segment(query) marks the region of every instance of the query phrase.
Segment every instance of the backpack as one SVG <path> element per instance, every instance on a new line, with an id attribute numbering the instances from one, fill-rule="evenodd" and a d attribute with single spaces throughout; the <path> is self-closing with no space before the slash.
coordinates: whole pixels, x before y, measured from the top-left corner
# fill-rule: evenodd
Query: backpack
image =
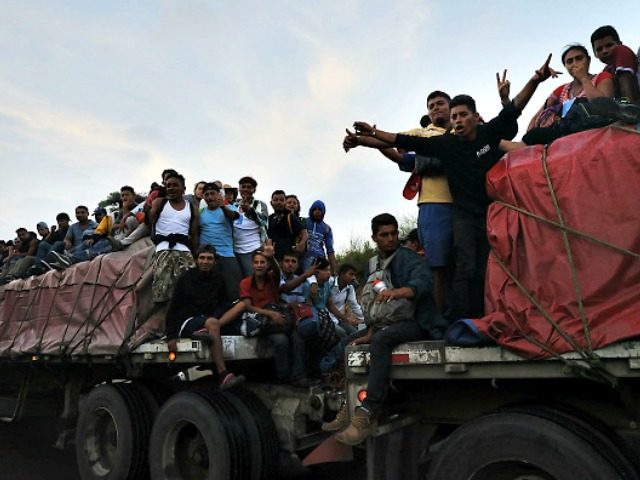
<path id="1" fill-rule="evenodd" d="M 366 323 L 370 328 L 379 329 L 398 322 L 412 320 L 415 313 L 415 304 L 413 300 L 407 299 L 396 299 L 385 302 L 375 302 L 377 294 L 374 290 L 374 285 L 380 281 L 384 282 L 388 288 L 393 288 L 389 267 L 399 249 L 387 258 L 382 260 L 378 255 L 369 260 L 369 275 L 362 291 L 361 302 Z"/>

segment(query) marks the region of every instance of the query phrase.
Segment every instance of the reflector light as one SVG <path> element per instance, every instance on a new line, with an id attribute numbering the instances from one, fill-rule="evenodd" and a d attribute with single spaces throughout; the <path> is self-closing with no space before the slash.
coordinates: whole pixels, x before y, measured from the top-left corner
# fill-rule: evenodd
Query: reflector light
<path id="1" fill-rule="evenodd" d="M 365 389 L 363 389 L 358 392 L 357 397 L 360 402 L 363 402 L 367 396 L 367 390 Z"/>
<path id="2" fill-rule="evenodd" d="M 406 364 L 410 363 L 409 353 L 395 353 L 393 354 L 392 355 L 392 363 L 395 364 Z"/>
<path id="3" fill-rule="evenodd" d="M 176 353 L 174 352 L 169 352 L 168 358 L 171 362 L 175 361 L 176 357 Z"/>

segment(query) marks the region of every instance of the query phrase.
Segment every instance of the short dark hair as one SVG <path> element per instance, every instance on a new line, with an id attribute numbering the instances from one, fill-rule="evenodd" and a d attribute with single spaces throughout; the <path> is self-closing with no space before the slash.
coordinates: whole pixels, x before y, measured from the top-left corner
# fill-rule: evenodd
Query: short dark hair
<path id="1" fill-rule="evenodd" d="M 618 43 L 621 43 L 621 41 L 618 33 L 614 27 L 610 25 L 606 25 L 598 28 L 592 33 L 591 38 L 591 42 L 592 48 L 595 41 L 610 36 Z"/>
<path id="2" fill-rule="evenodd" d="M 338 271 L 338 275 L 341 275 L 349 271 L 353 271 L 357 273 L 357 271 L 356 267 L 349 263 L 344 263 L 342 264 L 341 264 Z"/>
<path id="3" fill-rule="evenodd" d="M 388 225 L 392 225 L 398 228 L 398 223 L 395 217 L 388 213 L 383 213 L 376 216 L 371 220 L 371 224 L 372 234 L 377 234 L 381 227 Z"/>
<path id="4" fill-rule="evenodd" d="M 240 178 L 238 182 L 239 185 L 243 184 L 248 183 L 252 185 L 254 189 L 257 188 L 257 182 L 253 177 L 247 176 L 243 176 L 245 177 Z"/>
<path id="5" fill-rule="evenodd" d="M 76 211 L 80 209 L 83 209 L 87 211 L 88 213 L 89 211 L 88 207 L 87 207 L 83 205 L 80 205 L 76 207 L 75 210 Z"/>
<path id="6" fill-rule="evenodd" d="M 56 215 L 56 221 L 65 220 L 69 221 L 71 220 L 68 214 L 64 212 L 62 212 Z"/>
<path id="7" fill-rule="evenodd" d="M 120 192 L 127 191 L 128 191 L 134 195 L 135 197 L 135 192 L 133 188 L 134 187 L 128 186 L 130 185 L 125 185 L 120 188 Z"/>
<path id="8" fill-rule="evenodd" d="M 201 184 L 205 185 L 209 182 L 202 180 L 200 181 L 199 181 L 194 184 L 194 188 L 196 188 Z"/>
<path id="9" fill-rule="evenodd" d="M 566 55 L 572 50 L 578 50 L 585 54 L 586 58 L 590 58 L 588 51 L 584 46 L 578 43 L 573 43 L 575 44 L 570 44 L 566 46 L 561 56 L 561 60 L 563 65 L 564 65 Z"/>
<path id="10" fill-rule="evenodd" d="M 281 195 L 285 196 L 285 200 L 286 198 L 286 192 L 285 194 L 284 190 L 276 190 L 271 194 L 271 198 L 272 198 L 276 195 Z"/>
<path id="11" fill-rule="evenodd" d="M 185 177 L 177 172 L 173 171 L 171 171 L 171 172 L 167 174 L 165 181 L 171 178 L 175 178 L 179 180 L 183 188 L 185 187 Z"/>
<path id="12" fill-rule="evenodd" d="M 213 190 L 217 192 L 220 192 L 220 188 L 219 187 L 216 183 L 210 182 L 206 183 L 205 183 L 203 187 L 203 193 L 209 191 Z"/>
<path id="13" fill-rule="evenodd" d="M 436 90 L 430 93 L 427 98 L 427 103 L 432 99 L 438 97 L 442 97 L 446 99 L 449 104 L 451 101 L 451 97 L 446 93 L 442 91 Z"/>
<path id="14" fill-rule="evenodd" d="M 429 126 L 432 122 L 429 116 L 430 115 L 423 115 L 420 120 L 420 124 L 422 128 L 425 128 Z"/>
<path id="15" fill-rule="evenodd" d="M 451 100 L 449 105 L 451 110 L 452 109 L 457 106 L 467 106 L 472 113 L 477 113 L 475 100 L 471 96 L 464 94 L 460 94 L 462 95 L 457 95 Z"/>
<path id="16" fill-rule="evenodd" d="M 204 253 L 208 253 L 213 254 L 214 257 L 218 256 L 216 250 L 214 246 L 210 244 L 201 244 L 198 248 L 196 252 L 196 260 L 200 254 Z"/>
<path id="17" fill-rule="evenodd" d="M 325 269 L 330 266 L 329 261 L 324 257 L 316 257 L 315 260 L 315 266 L 319 269 Z"/>
<path id="18" fill-rule="evenodd" d="M 176 170 L 172 169 L 166 169 L 162 172 L 161 177 L 161 178 L 164 182 L 166 174 L 167 175 L 177 175 L 178 173 Z"/>
<path id="19" fill-rule="evenodd" d="M 265 255 L 262 249 L 257 249 L 251 252 L 251 256 L 252 260 L 257 256 L 259 255 L 261 256 L 265 256 Z"/>
<path id="20" fill-rule="evenodd" d="M 283 257 L 291 257 L 296 259 L 298 261 L 300 256 L 299 253 L 292 250 L 289 250 L 284 252 Z"/>
<path id="21" fill-rule="evenodd" d="M 15 230 L 17 231 L 15 231 L 17 235 L 21 234 L 19 233 L 23 231 L 25 232 L 29 232 L 28 231 L 26 228 L 22 227 L 19 228 Z"/>

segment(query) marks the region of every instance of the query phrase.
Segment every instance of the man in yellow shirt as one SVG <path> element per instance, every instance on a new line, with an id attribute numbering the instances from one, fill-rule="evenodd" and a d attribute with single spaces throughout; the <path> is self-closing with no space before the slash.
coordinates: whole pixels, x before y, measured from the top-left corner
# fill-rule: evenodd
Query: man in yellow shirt
<path id="1" fill-rule="evenodd" d="M 450 263 L 451 251 L 453 243 L 453 214 L 452 199 L 446 175 L 430 176 L 422 175 L 421 164 L 417 163 L 414 152 L 401 153 L 393 148 L 380 150 L 386 157 L 398 164 L 400 170 L 410 172 L 420 176 L 420 183 L 417 203 L 419 208 L 418 221 L 418 233 L 421 244 L 424 249 L 427 263 L 432 270 L 434 278 L 433 296 L 438 308 L 443 312 L 445 304 L 445 291 L 447 267 Z M 424 137 L 430 137 L 445 134 L 450 128 L 450 113 L 449 108 L 450 96 L 444 92 L 436 90 L 430 93 L 427 98 L 427 110 L 431 123 L 426 127 L 409 130 L 405 134 Z"/>

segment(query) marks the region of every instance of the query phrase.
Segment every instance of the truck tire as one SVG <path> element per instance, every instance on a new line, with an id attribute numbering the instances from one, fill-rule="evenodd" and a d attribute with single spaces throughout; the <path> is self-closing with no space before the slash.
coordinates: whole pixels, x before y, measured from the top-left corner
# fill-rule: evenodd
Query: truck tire
<path id="1" fill-rule="evenodd" d="M 139 389 L 130 384 L 122 383 L 98 386 L 91 391 L 83 402 L 77 422 L 75 442 L 78 468 L 82 480 L 135 480 L 148 478 L 147 451 L 149 436 L 153 419 L 152 412 L 148 409 Z"/>
<path id="2" fill-rule="evenodd" d="M 214 408 L 210 400 L 198 392 L 186 391 L 175 394 L 162 406 L 154 423 L 149 444 L 149 463 L 152 480 L 205 480 L 227 480 L 232 479 L 230 447 L 227 437 L 228 433 L 219 414 Z"/>
<path id="3" fill-rule="evenodd" d="M 530 405 L 511 408 L 507 411 L 528 414 L 547 419 L 563 426 L 589 443 L 614 467 L 621 480 L 640 480 L 636 466 L 632 463 L 633 453 L 629 451 L 627 445 L 608 427 L 596 418 L 581 413 L 563 405 L 546 406 L 538 405 Z"/>
<path id="4" fill-rule="evenodd" d="M 261 452 L 260 459 L 260 474 L 256 479 L 263 480 L 270 480 L 278 477 L 279 464 L 278 459 L 280 448 L 276 429 L 270 412 L 260 399 L 253 393 L 245 389 L 234 389 L 226 394 L 239 400 L 240 403 L 246 406 L 250 413 L 250 416 L 242 416 L 244 424 L 254 424 L 258 431 L 260 441 L 258 447 Z"/>
<path id="5" fill-rule="evenodd" d="M 553 480 L 597 479 L 602 480 L 620 480 L 620 476 L 615 467 L 588 441 L 566 427 L 552 420 L 528 413 L 506 412 L 486 415 L 460 427 L 445 441 L 428 470 L 427 480 L 517 480 L 522 479 Z"/>

